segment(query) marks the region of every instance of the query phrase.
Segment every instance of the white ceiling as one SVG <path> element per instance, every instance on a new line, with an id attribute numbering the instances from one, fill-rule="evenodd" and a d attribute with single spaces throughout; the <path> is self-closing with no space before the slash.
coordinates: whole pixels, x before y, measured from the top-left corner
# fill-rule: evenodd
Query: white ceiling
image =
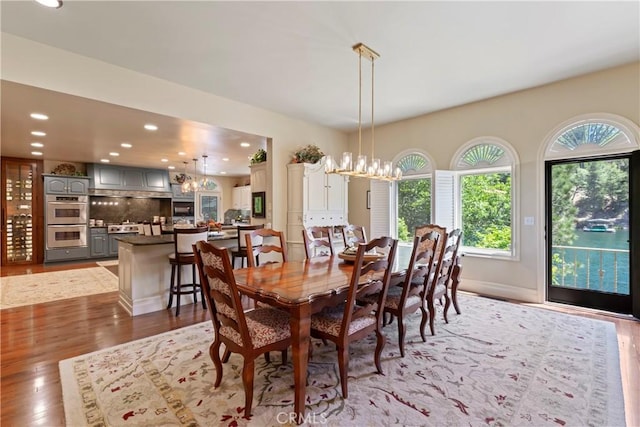
<path id="1" fill-rule="evenodd" d="M 480 100 L 635 61 L 640 60 L 640 3 L 635 1 L 504 2 L 456 1 L 394 2 L 276 2 L 66 1 L 61 10 L 46 9 L 32 1 L 0 2 L 2 31 L 217 95 L 342 130 L 353 130 L 357 123 L 358 88 L 357 59 L 350 46 L 363 41 L 382 56 L 376 61 L 375 104 L 377 125 Z M 228 161 L 229 174 L 247 173 L 246 150 L 238 152 L 234 141 L 250 139 L 253 144 L 264 146 L 264 138 L 216 129 L 208 125 L 178 120 L 77 98 L 65 102 L 58 93 L 39 94 L 36 89 L 2 86 L 2 140 L 21 141 L 19 133 L 34 125 L 23 113 L 39 109 L 38 101 L 61 102 L 56 111 L 69 115 L 58 123 L 47 123 L 53 134 L 66 134 L 64 139 L 47 139 L 47 152 L 74 154 L 69 160 L 92 162 L 98 161 L 107 142 L 127 140 L 134 144 L 132 158 L 138 166 L 158 167 L 159 148 L 174 156 L 171 162 L 181 162 L 174 153 L 195 142 L 183 140 L 197 135 L 207 140 L 206 150 L 217 157 L 227 155 L 240 159 L 235 170 Z M 135 119 L 160 121 L 161 131 L 167 125 L 168 133 L 153 135 L 141 131 Z M 31 157 L 25 143 L 17 148 L 2 146 L 2 154 Z M 132 128 L 110 126 L 111 121 L 99 118 L 104 114 L 117 115 Z M 84 143 L 82 150 L 63 151 L 71 136 Z M 20 102 L 14 102 L 14 92 L 21 94 Z M 221 170 L 210 163 L 209 172 Z M 363 73 L 368 86 L 368 67 Z M 362 120 L 369 122 L 366 108 Z M 364 102 L 370 105 L 366 88 Z M 78 108 L 85 113 L 79 121 Z"/>

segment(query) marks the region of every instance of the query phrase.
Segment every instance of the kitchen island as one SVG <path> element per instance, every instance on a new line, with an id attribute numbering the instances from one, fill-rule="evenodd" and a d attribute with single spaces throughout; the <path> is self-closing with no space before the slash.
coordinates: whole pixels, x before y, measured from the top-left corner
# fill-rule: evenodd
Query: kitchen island
<path id="1" fill-rule="evenodd" d="M 168 303 L 171 274 L 171 267 L 168 256 L 174 252 L 173 235 L 167 234 L 158 236 L 147 236 L 139 235 L 118 237 L 118 257 L 119 265 L 118 269 L 119 283 L 119 303 L 131 316 L 135 316 L 147 313 L 166 309 Z M 208 240 L 217 246 L 233 249 L 237 246 L 237 230 L 230 230 L 221 234 L 211 233 Z M 183 268 L 183 282 L 188 283 L 192 282 L 191 268 Z M 193 297 L 185 294 L 181 299 L 181 305 L 193 304 Z"/>

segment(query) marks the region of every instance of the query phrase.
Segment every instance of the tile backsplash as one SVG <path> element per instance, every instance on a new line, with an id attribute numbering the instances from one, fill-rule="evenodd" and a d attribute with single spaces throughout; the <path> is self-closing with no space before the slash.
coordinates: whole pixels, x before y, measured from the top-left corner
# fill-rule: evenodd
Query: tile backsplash
<path id="1" fill-rule="evenodd" d="M 91 196 L 89 206 L 89 217 L 95 219 L 103 219 L 105 224 L 115 224 L 125 222 L 137 222 L 152 221 L 154 216 L 166 217 L 168 222 L 170 222 L 171 212 L 171 199 L 150 198 L 113 197 L 97 196 Z"/>

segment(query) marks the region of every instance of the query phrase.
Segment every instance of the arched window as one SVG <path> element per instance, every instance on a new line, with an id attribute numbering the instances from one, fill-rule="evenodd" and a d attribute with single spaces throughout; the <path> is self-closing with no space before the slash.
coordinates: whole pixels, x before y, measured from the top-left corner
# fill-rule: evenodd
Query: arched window
<path id="1" fill-rule="evenodd" d="M 452 170 L 456 171 L 454 177 L 457 182 L 454 186 L 455 202 L 454 216 L 463 232 L 462 245 L 466 252 L 496 256 L 515 257 L 516 216 L 515 189 L 516 167 L 518 162 L 516 153 L 507 142 L 495 137 L 482 137 L 470 141 L 462 146 L 454 156 L 452 162 Z"/>
<path id="2" fill-rule="evenodd" d="M 408 243 L 412 242 L 415 226 L 431 223 L 432 175 L 432 164 L 425 153 L 413 152 L 403 153 L 396 164 L 402 171 L 404 177 L 396 184 L 397 216 L 397 236 L 400 241 Z"/>
<path id="3" fill-rule="evenodd" d="M 578 157 L 599 156 L 616 153 L 630 152 L 637 148 L 638 144 L 634 138 L 633 125 L 622 118 L 601 114 L 599 115 L 588 115 L 575 118 L 561 125 L 553 131 L 546 145 L 545 159 L 562 159 Z"/>

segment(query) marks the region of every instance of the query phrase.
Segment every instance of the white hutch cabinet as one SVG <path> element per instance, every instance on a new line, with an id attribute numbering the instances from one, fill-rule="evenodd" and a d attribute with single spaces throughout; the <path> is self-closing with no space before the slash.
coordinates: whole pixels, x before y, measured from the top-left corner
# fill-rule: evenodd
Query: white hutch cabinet
<path id="1" fill-rule="evenodd" d="M 346 225 L 348 221 L 348 177 L 334 174 L 324 174 L 325 165 L 324 158 L 316 164 L 301 163 L 297 164 L 288 164 L 288 204 L 287 227 L 288 255 L 291 260 L 304 259 L 304 250 L 302 238 L 302 227 L 317 226 L 329 226 Z"/>

